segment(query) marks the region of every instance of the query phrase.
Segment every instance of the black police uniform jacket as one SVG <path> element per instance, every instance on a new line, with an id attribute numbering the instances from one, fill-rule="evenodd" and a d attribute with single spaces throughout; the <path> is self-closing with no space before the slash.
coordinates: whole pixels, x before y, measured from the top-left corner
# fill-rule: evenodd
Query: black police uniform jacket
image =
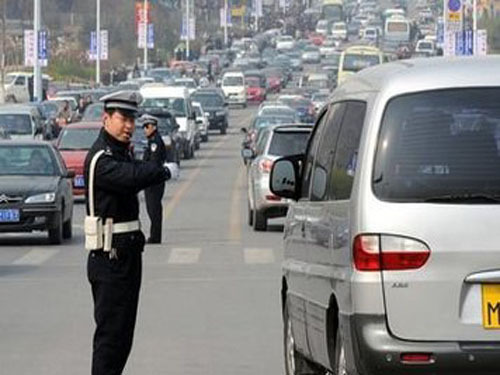
<path id="1" fill-rule="evenodd" d="M 86 183 L 87 213 L 89 213 L 88 196 L 88 187 L 90 163 L 94 155 L 101 150 L 106 151 L 99 158 L 96 165 L 94 179 L 94 199 L 95 215 L 103 219 L 112 218 L 114 223 L 126 222 L 138 220 L 139 212 L 139 203 L 137 194 L 147 187 L 161 183 L 170 178 L 170 173 L 155 162 L 147 162 L 135 160 L 132 156 L 128 144 L 120 142 L 107 133 L 103 128 L 88 154 L 85 161 L 84 170 L 84 175 Z"/>
<path id="2" fill-rule="evenodd" d="M 157 165 L 162 166 L 167 160 L 167 151 L 164 143 L 158 131 L 155 131 L 153 135 L 148 139 L 148 144 L 147 148 L 144 152 L 143 159 L 145 161 L 154 161 Z"/>

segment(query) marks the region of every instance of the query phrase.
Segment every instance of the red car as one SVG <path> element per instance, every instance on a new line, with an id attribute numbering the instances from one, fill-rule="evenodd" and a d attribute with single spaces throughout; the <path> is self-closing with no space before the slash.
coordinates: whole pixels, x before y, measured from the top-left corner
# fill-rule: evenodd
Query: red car
<path id="1" fill-rule="evenodd" d="M 247 101 L 252 102 L 256 102 L 260 103 L 266 99 L 266 88 L 262 86 L 261 80 L 257 77 L 246 77 L 245 82 L 246 80 L 247 92 Z M 264 83 L 265 86 L 265 80 Z"/>
<path id="2" fill-rule="evenodd" d="M 324 35 L 315 33 L 311 33 L 309 36 L 309 40 L 315 45 L 317 46 L 321 46 L 323 44 L 325 37 Z"/>
<path id="3" fill-rule="evenodd" d="M 83 172 L 84 162 L 89 149 L 97 138 L 102 127 L 101 122 L 82 122 L 68 125 L 62 129 L 56 142 L 56 146 L 60 152 L 68 170 L 75 171 L 75 176 L 73 180 L 73 196 L 83 196 L 85 193 L 85 188 Z"/>

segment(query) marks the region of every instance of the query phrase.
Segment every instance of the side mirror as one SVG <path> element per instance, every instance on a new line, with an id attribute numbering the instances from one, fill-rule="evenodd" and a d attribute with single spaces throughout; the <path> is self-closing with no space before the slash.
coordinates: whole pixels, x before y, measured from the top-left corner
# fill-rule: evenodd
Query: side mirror
<path id="1" fill-rule="evenodd" d="M 200 124 L 199 125 L 203 124 L 203 121 L 200 119 L 196 119 L 196 124 Z"/>
<path id="2" fill-rule="evenodd" d="M 302 154 L 298 156 L 295 156 L 279 159 L 275 162 L 272 168 L 270 178 L 270 189 L 272 193 L 279 197 L 298 200 L 299 196 L 299 192 L 300 168 L 299 163 L 303 158 Z"/>
<path id="3" fill-rule="evenodd" d="M 75 171 L 73 170 L 67 170 L 65 174 L 62 176 L 65 178 L 74 178 L 75 176 Z"/>
<path id="4" fill-rule="evenodd" d="M 242 148 L 242 156 L 243 158 L 249 160 L 247 159 L 252 159 L 256 156 L 255 155 L 252 149 L 248 148 L 244 148 L 243 150 Z"/>

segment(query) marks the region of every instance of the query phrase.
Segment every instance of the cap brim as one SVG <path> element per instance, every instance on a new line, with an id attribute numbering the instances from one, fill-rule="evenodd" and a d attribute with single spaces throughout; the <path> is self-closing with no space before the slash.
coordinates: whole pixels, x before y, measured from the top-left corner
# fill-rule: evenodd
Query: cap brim
<path id="1" fill-rule="evenodd" d="M 129 111 L 134 112 L 138 112 L 138 107 L 134 105 L 128 104 L 130 103 L 120 102 L 107 102 L 109 103 L 105 103 L 105 109 L 117 109 Z"/>

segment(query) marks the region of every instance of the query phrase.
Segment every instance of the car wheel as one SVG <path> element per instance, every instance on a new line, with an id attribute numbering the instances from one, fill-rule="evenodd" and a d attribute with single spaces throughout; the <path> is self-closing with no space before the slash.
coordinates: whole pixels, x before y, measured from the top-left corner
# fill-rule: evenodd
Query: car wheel
<path id="1" fill-rule="evenodd" d="M 68 239 L 72 238 L 72 218 L 70 215 L 70 217 L 63 225 L 63 237 L 64 239 Z"/>
<path id="2" fill-rule="evenodd" d="M 283 314 L 284 342 L 285 375 L 323 375 L 324 372 L 315 371 L 311 366 L 309 366 L 307 361 L 302 354 L 295 350 L 295 341 L 291 321 L 289 317 L 288 307 L 285 301 L 285 306 Z"/>
<path id="3" fill-rule="evenodd" d="M 55 227 L 48 230 L 49 242 L 52 244 L 61 244 L 63 239 L 63 230 L 62 213 L 58 215 L 57 222 L 57 223 Z"/>
<path id="4" fill-rule="evenodd" d="M 224 135 L 228 132 L 226 130 L 226 126 L 223 126 L 220 130 L 220 134 L 223 135 Z"/>
<path id="5" fill-rule="evenodd" d="M 254 210 L 253 211 L 253 220 L 254 230 L 257 231 L 266 231 L 267 229 L 267 219 L 265 215 L 260 211 L 256 209 Z"/>
<path id="6" fill-rule="evenodd" d="M 185 148 L 183 154 L 183 158 L 186 159 L 190 159 L 191 151 L 191 147 L 189 146 Z"/>
<path id="7" fill-rule="evenodd" d="M 251 207 L 250 201 L 248 201 L 248 224 L 249 226 L 253 226 L 253 211 Z"/>
<path id="8" fill-rule="evenodd" d="M 337 329 L 336 341 L 335 350 L 335 364 L 334 375 L 348 375 L 347 368 L 345 353 L 345 349 L 340 329 Z"/>
<path id="9" fill-rule="evenodd" d="M 247 103 L 245 103 L 241 106 L 244 108 L 247 108 Z"/>
<path id="10" fill-rule="evenodd" d="M 202 142 L 208 142 L 208 134 L 204 135 L 202 135 L 202 139 L 201 137 Z"/>

